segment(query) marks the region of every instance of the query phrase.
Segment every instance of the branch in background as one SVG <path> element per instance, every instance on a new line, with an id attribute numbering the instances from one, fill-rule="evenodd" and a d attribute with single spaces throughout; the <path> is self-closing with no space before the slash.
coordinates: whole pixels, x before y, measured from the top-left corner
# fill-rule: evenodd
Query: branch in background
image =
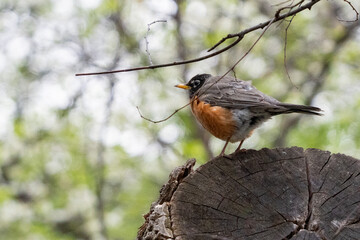
<path id="1" fill-rule="evenodd" d="M 111 119 L 112 113 L 112 107 L 114 102 L 115 92 L 115 87 L 117 82 L 118 82 L 115 76 L 108 76 L 109 90 L 108 97 L 105 108 L 105 117 L 100 127 L 98 138 L 97 152 L 96 167 L 93 172 L 96 177 L 96 184 L 95 189 L 96 199 L 95 214 L 100 226 L 100 233 L 103 240 L 109 239 L 107 226 L 106 223 L 105 218 L 106 208 L 105 210 L 106 202 L 106 198 L 104 194 L 104 189 L 109 185 L 106 181 L 106 173 L 105 175 L 106 165 L 105 158 L 106 146 L 104 145 L 104 141 L 107 134 L 107 130 Z M 129 52 L 135 52 L 139 47 L 139 43 L 132 33 L 127 29 L 126 24 L 122 21 L 121 14 L 122 14 L 121 9 L 117 9 L 109 18 L 109 19 L 114 25 L 119 38 L 120 39 L 124 39 L 124 42 Z M 112 70 L 117 66 L 121 59 L 121 55 L 122 53 L 120 44 L 118 44 L 113 57 L 110 65 L 105 69 Z"/>
<path id="2" fill-rule="evenodd" d="M 119 43 L 121 42 L 122 46 L 126 48 L 129 52 L 133 53 L 137 53 L 137 49 L 141 48 L 140 47 L 140 44 L 138 40 L 135 36 L 135 34 L 130 33 L 129 29 L 128 29 L 126 24 L 122 20 L 123 18 L 121 9 L 117 9 L 112 15 L 110 15 L 109 19 L 114 25 L 119 38 Z M 121 41 L 124 37 L 126 41 Z M 118 51 L 119 53 L 122 51 Z"/>
<path id="3" fill-rule="evenodd" d="M 145 120 L 155 124 L 160 123 L 166 121 L 176 114 L 178 112 L 184 108 L 191 104 L 191 102 L 185 105 L 180 108 L 176 109 L 173 113 L 168 116 L 167 117 L 160 120 L 153 120 L 144 116 L 141 112 L 138 106 L 136 106 L 136 107 L 141 118 L 143 118 Z"/>
<path id="4" fill-rule="evenodd" d="M 321 0 L 314 0 L 294 10 L 288 12 L 288 13 L 280 15 L 281 11 L 285 9 L 286 8 L 280 8 L 275 14 L 275 20 L 271 19 L 265 22 L 264 22 L 235 34 L 229 34 L 225 37 L 223 38 L 211 48 L 207 51 L 211 51 L 220 45 L 227 40 L 236 37 L 242 37 L 251 32 L 260 29 L 262 29 L 269 25 L 270 22 L 273 21 L 273 23 L 284 19 L 290 16 L 293 16 L 302 11 L 306 9 L 311 9 L 311 7 Z M 301 1 L 299 2 L 304 2 L 302 1 Z"/>
<path id="5" fill-rule="evenodd" d="M 359 13 L 354 7 L 351 2 L 347 0 L 342 0 L 345 2 L 350 6 L 355 13 L 355 15 L 356 15 L 354 20 L 346 20 L 340 19 L 338 18 L 339 21 L 346 22 L 355 22 L 359 20 Z"/>
<path id="6" fill-rule="evenodd" d="M 11 183 L 11 179 L 10 172 L 12 168 L 16 166 L 21 162 L 21 158 L 20 154 L 15 154 L 12 156 L 6 161 L 0 165 L 0 183 L 3 184 L 9 184 Z"/>
<path id="7" fill-rule="evenodd" d="M 107 229 L 105 221 L 105 202 L 104 198 L 105 176 L 105 163 L 104 154 L 105 152 L 104 139 L 107 133 L 107 129 L 109 124 L 112 113 L 112 105 L 114 101 L 114 97 L 115 79 L 111 78 L 109 81 L 109 95 L 108 100 L 106 105 L 106 109 L 105 118 L 100 130 L 99 135 L 99 141 L 97 149 L 97 164 L 96 168 L 97 172 L 96 197 L 97 197 L 96 212 L 97 217 L 99 221 L 100 227 L 100 231 L 104 239 L 108 239 Z"/>
<path id="8" fill-rule="evenodd" d="M 293 0 L 290 2 L 292 3 L 287 6 L 283 7 L 279 9 L 278 10 L 275 16 L 275 17 L 279 17 L 279 13 L 280 14 L 282 10 L 289 9 L 290 11 L 297 6 L 301 6 L 301 4 L 305 1 L 303 0 L 302 0 L 295 4 L 293 4 L 295 0 Z"/>
<path id="9" fill-rule="evenodd" d="M 311 81 L 316 82 L 310 93 L 303 104 L 310 105 L 314 98 L 321 89 L 324 84 L 326 77 L 331 69 L 331 66 L 337 54 L 345 44 L 346 41 L 350 39 L 351 36 L 360 25 L 358 23 L 354 23 L 346 28 L 346 32 L 339 38 L 335 42 L 334 47 L 330 54 L 324 54 L 322 61 L 322 65 L 320 73 L 316 76 L 309 73 L 304 79 L 309 79 L 306 81 L 304 81 L 302 85 L 306 83 L 307 81 Z M 298 115 L 296 116 L 287 118 L 283 121 L 282 126 L 278 127 L 283 130 L 278 135 L 273 142 L 275 147 L 280 147 L 284 146 L 287 137 L 289 133 L 297 124 L 300 120 L 302 116 Z"/>
<path id="10" fill-rule="evenodd" d="M 284 50 L 283 48 L 284 54 L 284 61 L 283 59 L 285 71 L 288 77 L 288 78 L 292 84 L 297 89 L 299 89 L 293 82 L 289 73 L 287 65 L 287 45 L 288 31 L 291 24 L 295 16 L 292 16 L 292 17 L 289 22 L 286 28 L 285 29 L 284 46 Z"/>
<path id="11" fill-rule="evenodd" d="M 98 75 L 111 74 L 116 73 L 127 72 L 143 70 L 161 68 L 172 66 L 181 65 L 197 62 L 213 57 L 222 53 L 226 51 L 234 46 L 242 40 L 243 39 L 239 37 L 238 39 L 228 46 L 218 51 L 211 54 L 205 55 L 205 56 L 189 60 L 181 61 L 174 62 L 170 63 L 155 65 L 139 67 L 125 69 L 101 72 L 85 73 L 80 73 L 74 75 L 76 76 L 81 76 Z"/>
<path id="12" fill-rule="evenodd" d="M 66 116 L 77 106 L 78 100 L 82 97 L 84 92 L 85 92 L 88 82 L 89 81 L 85 81 L 83 82 L 82 82 L 80 87 L 79 88 L 70 98 L 66 107 L 58 110 L 58 114 L 61 118 Z"/>
<path id="13" fill-rule="evenodd" d="M 153 65 L 152 58 L 151 60 L 151 55 L 149 50 L 149 46 L 148 35 L 150 31 L 150 26 L 153 24 L 162 22 L 163 23 L 167 23 L 167 20 L 157 20 L 152 22 L 148 24 L 147 25 L 147 30 L 145 38 L 144 36 L 146 47 L 146 53 L 147 53 L 150 65 Z"/>
<path id="14" fill-rule="evenodd" d="M 178 0 L 176 1 L 177 5 L 177 10 L 173 17 L 176 23 L 176 28 L 177 32 L 176 39 L 177 53 L 178 57 L 180 60 L 184 60 L 188 58 L 186 43 L 185 45 L 185 40 L 182 31 L 182 23 L 183 25 L 182 11 L 180 10 L 184 9 L 180 6 L 184 1 L 185 0 Z M 197 123 L 197 121 L 193 118 L 191 118 L 192 124 L 195 128 L 196 129 L 195 134 L 195 136 L 199 139 L 200 139 L 207 154 L 207 159 L 211 159 L 215 156 L 214 155 L 209 143 L 210 137 L 209 135 L 201 125 Z M 188 65 L 183 65 L 182 69 L 181 70 L 181 79 L 186 79 L 188 70 Z"/>
<path id="15" fill-rule="evenodd" d="M 150 69 L 162 68 L 171 66 L 182 65 L 202 61 L 209 58 L 216 56 L 228 50 L 236 45 L 243 39 L 245 35 L 256 30 L 265 28 L 270 24 L 268 23 L 273 23 L 284 19 L 290 16 L 293 16 L 302 11 L 306 9 L 311 9 L 311 7 L 321 0 L 313 0 L 308 3 L 293 10 L 285 14 L 281 14 L 281 11 L 286 8 L 281 8 L 275 13 L 275 17 L 267 21 L 237 33 L 233 34 L 229 34 L 218 42 L 211 48 L 207 51 L 211 51 L 220 45 L 227 40 L 233 38 L 237 38 L 233 43 L 222 49 L 211 54 L 206 55 L 202 57 L 197 58 L 183 61 L 177 61 L 170 63 L 154 65 L 116 70 L 103 72 L 81 73 L 76 74 L 76 76 L 82 76 L 97 75 L 117 73 L 124 72 L 136 71 Z"/>
<path id="16" fill-rule="evenodd" d="M 200 94 L 197 96 L 199 97 L 207 92 L 207 90 L 220 81 L 229 73 L 233 71 L 234 71 L 235 67 L 246 57 L 255 46 L 262 37 L 267 30 L 271 25 L 273 23 L 274 19 L 269 23 L 269 24 L 263 31 L 257 39 L 251 46 L 248 51 L 237 60 L 233 66 L 218 79 L 207 88 Z M 177 109 L 172 113 L 168 116 L 160 120 L 153 120 L 144 116 L 140 111 L 139 107 L 137 105 L 136 107 L 141 118 L 142 118 L 148 121 L 156 124 L 159 123 L 166 121 L 176 114 L 178 112 L 186 107 L 196 100 L 194 99 L 188 103 Z"/>
<path id="17" fill-rule="evenodd" d="M 56 221 L 52 221 L 52 227 L 55 231 L 68 237 L 72 236 L 75 239 L 92 239 L 92 236 L 86 231 L 84 226 L 86 221 L 86 217 L 83 215 L 79 213 L 73 213 L 73 214 L 63 219 L 57 219 Z M 45 221 L 42 219 L 37 219 L 38 223 L 39 222 Z"/>
<path id="18" fill-rule="evenodd" d="M 183 0 L 176 0 L 177 8 L 177 10 L 173 16 L 172 16 L 175 21 L 176 25 L 176 44 L 177 50 L 176 48 L 177 54 L 179 59 L 183 61 L 188 58 L 188 53 L 184 37 L 182 31 L 183 20 L 182 15 L 182 9 L 181 4 L 185 1 Z M 181 79 L 185 80 L 187 76 L 188 69 L 188 65 L 184 64 L 181 70 Z"/>

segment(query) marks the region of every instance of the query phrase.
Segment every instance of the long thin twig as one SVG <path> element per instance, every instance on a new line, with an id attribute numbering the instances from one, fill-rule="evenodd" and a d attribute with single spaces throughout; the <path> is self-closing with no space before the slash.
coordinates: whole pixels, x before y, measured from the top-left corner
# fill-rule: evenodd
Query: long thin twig
<path id="1" fill-rule="evenodd" d="M 311 82 L 315 83 L 309 93 L 304 102 L 305 105 L 310 105 L 316 95 L 324 85 L 327 76 L 331 70 L 331 66 L 336 59 L 335 57 L 342 48 L 346 45 L 345 43 L 350 39 L 351 35 L 355 32 L 358 27 L 358 23 L 354 23 L 347 27 L 345 34 L 341 37 L 335 40 L 333 49 L 330 52 L 332 53 L 329 55 L 324 55 L 322 61 L 321 59 L 322 65 L 319 73 L 315 75 L 310 72 L 303 78 L 307 80 L 301 84 L 303 85 L 307 82 Z M 289 133 L 299 121 L 303 115 L 298 115 L 296 116 L 287 118 L 282 124 L 282 127 L 279 128 L 284 130 L 274 138 L 273 142 L 273 146 L 279 147 L 284 146 L 286 139 Z"/>
<path id="2" fill-rule="evenodd" d="M 207 92 L 207 90 L 220 81 L 228 74 L 233 71 L 234 71 L 235 67 L 250 53 L 255 46 L 265 33 L 271 25 L 275 22 L 276 18 L 273 18 L 268 24 L 256 40 L 246 52 L 239 58 L 231 68 L 227 71 L 217 80 L 213 83 L 199 95 L 199 97 L 203 94 Z"/>
<path id="3" fill-rule="evenodd" d="M 223 38 L 211 48 L 207 51 L 211 51 L 217 47 L 228 39 L 240 36 L 244 36 L 248 33 L 258 29 L 262 29 L 268 25 L 272 20 L 273 19 L 271 19 L 267 21 L 242 31 L 238 33 L 233 34 L 229 34 L 225 37 Z M 321 0 L 314 0 L 310 2 L 287 13 L 280 15 L 280 13 L 282 9 L 279 9 L 275 14 L 275 16 L 279 16 L 274 19 L 274 23 L 290 16 L 295 15 L 300 12 L 306 9 L 311 9 L 311 7 Z"/>
<path id="4" fill-rule="evenodd" d="M 265 28 L 260 35 L 247 51 L 245 53 L 242 57 L 238 59 L 232 67 L 226 72 L 216 81 L 212 84 L 199 95 L 199 97 L 207 91 L 207 90 L 220 81 L 229 73 L 234 70 L 237 65 L 248 55 L 262 37 L 268 29 L 274 22 L 278 21 L 278 18 L 275 17 L 270 20 Z M 143 116 L 140 111 L 137 105 L 137 108 L 141 117 L 142 118 L 150 122 L 155 123 L 160 123 L 165 121 L 169 119 L 173 116 L 178 112 L 186 107 L 196 100 L 194 99 L 187 104 L 177 109 L 171 114 L 165 118 L 160 120 L 157 120 L 155 121 Z"/>
<path id="5" fill-rule="evenodd" d="M 138 106 L 136 106 L 136 107 L 141 118 L 143 118 L 143 119 L 156 124 L 159 123 L 163 122 L 169 119 L 173 116 L 178 112 L 186 107 L 192 103 L 193 102 L 189 102 L 189 103 L 185 105 L 180 108 L 177 109 L 171 114 L 167 117 L 163 119 L 159 120 L 152 120 L 148 118 L 143 115 L 142 114 Z"/>
<path id="6" fill-rule="evenodd" d="M 296 0 L 291 0 L 291 3 L 284 8 L 282 8 L 278 9 L 276 13 L 280 13 L 283 9 L 287 8 L 291 9 L 289 10 L 290 12 L 293 8 L 294 7 L 295 7 L 294 2 Z M 277 27 L 281 25 L 286 19 L 281 20 L 283 21 L 279 21 L 278 25 L 277 26 Z M 305 0 L 301 0 L 300 3 L 301 3 Z M 296 16 L 296 14 L 292 16 L 292 19 L 295 15 Z M 293 7 L 291 7 L 292 5 Z"/>
<path id="7" fill-rule="evenodd" d="M 183 13 L 185 9 L 180 6 L 187 0 L 177 0 L 176 3 L 178 7 L 176 12 L 172 16 L 175 22 L 176 30 L 177 34 L 176 35 L 176 50 L 178 59 L 183 60 L 188 59 L 188 49 L 186 46 L 186 42 L 184 36 L 183 26 L 184 22 L 184 18 Z M 194 135 L 199 139 L 200 139 L 207 154 L 207 159 L 212 159 L 214 156 L 213 150 L 210 146 L 210 137 L 206 130 L 199 124 L 198 124 L 194 118 L 190 118 L 195 128 Z M 189 65 L 182 65 L 179 69 L 182 82 L 185 81 L 189 69 Z"/>
<path id="8" fill-rule="evenodd" d="M 287 42 L 288 34 L 288 30 L 295 16 L 294 14 L 290 20 L 286 28 L 285 29 L 284 46 L 284 57 L 283 62 L 284 60 L 284 65 L 285 71 L 289 79 L 293 86 L 295 86 L 298 90 L 298 88 L 293 82 L 291 78 L 290 74 L 288 70 L 287 63 Z"/>
<path id="9" fill-rule="evenodd" d="M 338 17 L 338 21 L 347 22 L 355 22 L 359 20 L 359 13 L 355 8 L 350 1 L 346 0 L 342 0 L 345 2 L 352 8 L 356 15 L 355 19 L 353 20 L 349 20 L 339 19 Z"/>
<path id="10" fill-rule="evenodd" d="M 146 53 L 147 53 L 150 65 L 153 65 L 152 58 L 151 60 L 151 55 L 149 50 L 149 46 L 148 35 L 150 31 L 150 26 L 156 23 L 165 23 L 168 21 L 166 20 L 157 20 L 152 22 L 148 24 L 147 25 L 147 32 L 145 38 L 144 36 L 146 47 Z"/>
<path id="11" fill-rule="evenodd" d="M 271 4 L 271 6 L 280 6 L 285 4 L 291 1 L 294 1 L 292 0 L 285 0 L 285 1 L 274 4 Z"/>
<path id="12" fill-rule="evenodd" d="M 172 66 L 187 64 L 196 62 L 204 60 L 215 56 L 221 54 L 221 53 L 226 51 L 234 46 L 241 41 L 243 37 L 238 36 L 240 37 L 236 40 L 231 44 L 224 48 L 218 51 L 211 54 L 206 55 L 202 57 L 197 58 L 183 61 L 174 62 L 170 63 L 162 64 L 147 66 L 138 67 L 125 69 L 109 71 L 100 72 L 84 73 L 79 73 L 74 76 L 78 76 L 99 75 L 107 74 L 136 71 L 150 69 L 162 68 Z"/>
<path id="13" fill-rule="evenodd" d="M 278 10 L 275 15 L 278 16 L 269 20 L 235 34 L 229 34 L 223 38 L 211 48 L 207 51 L 209 52 L 213 50 L 227 40 L 233 38 L 237 38 L 233 43 L 222 49 L 211 54 L 205 55 L 205 56 L 188 60 L 162 64 L 147 66 L 123 69 L 110 71 L 99 72 L 81 73 L 75 74 L 77 76 L 99 75 L 125 72 L 136 71 L 150 69 L 162 68 L 171 66 L 182 65 L 197 62 L 213 57 L 222 53 L 228 50 L 236 45 L 243 39 L 245 35 L 256 30 L 265 28 L 270 22 L 274 22 L 273 23 L 294 15 L 306 9 L 311 9 L 311 7 L 321 0 L 313 0 L 308 3 L 289 12 L 284 14 L 280 14 L 282 9 Z"/>
<path id="14" fill-rule="evenodd" d="M 237 60 L 233 66 L 218 79 L 207 88 L 200 94 L 197 96 L 199 97 L 205 93 L 207 92 L 207 90 L 220 81 L 229 73 L 234 70 L 237 65 L 248 55 L 262 37 L 271 25 L 272 24 L 274 23 L 275 19 L 276 18 L 273 18 L 262 32 L 260 35 L 247 51 Z M 165 118 L 160 120 L 155 121 L 148 118 L 142 115 L 140 111 L 138 105 L 137 107 L 140 117 L 148 121 L 156 124 L 159 123 L 163 122 L 169 119 L 173 116 L 178 112 L 194 102 L 197 99 L 195 98 L 190 101 L 190 102 L 183 106 L 177 109 L 171 114 Z"/>
<path id="15" fill-rule="evenodd" d="M 275 15 L 276 18 L 278 18 L 282 10 L 289 9 L 291 10 L 297 6 L 301 6 L 301 4 L 305 1 L 303 0 L 302 0 L 298 2 L 295 4 L 293 4 L 294 0 L 293 0 L 291 4 L 287 6 L 282 7 L 278 9 Z M 294 14 L 293 16 L 295 16 Z"/>

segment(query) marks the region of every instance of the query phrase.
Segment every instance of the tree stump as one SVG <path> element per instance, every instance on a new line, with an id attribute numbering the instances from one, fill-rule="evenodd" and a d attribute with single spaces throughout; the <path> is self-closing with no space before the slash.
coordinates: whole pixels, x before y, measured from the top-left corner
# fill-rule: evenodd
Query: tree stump
<path id="1" fill-rule="evenodd" d="M 153 204 L 149 212 L 145 217 L 145 223 L 138 231 L 138 239 L 272 239 L 360 239 L 360 161 L 351 157 L 315 149 L 304 150 L 295 146 L 291 148 L 275 149 L 249 150 L 215 158 L 193 171 L 195 160 L 190 160 L 183 166 L 176 168 L 170 175 L 169 182 L 162 187 L 159 200 Z"/>

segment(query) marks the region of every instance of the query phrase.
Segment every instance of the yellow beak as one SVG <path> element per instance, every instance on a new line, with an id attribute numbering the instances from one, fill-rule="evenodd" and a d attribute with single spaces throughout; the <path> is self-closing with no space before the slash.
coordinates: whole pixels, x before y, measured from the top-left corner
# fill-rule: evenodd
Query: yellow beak
<path id="1" fill-rule="evenodd" d="M 189 90 L 191 87 L 187 85 L 183 84 L 178 84 L 176 85 L 175 86 L 175 87 L 180 88 L 187 90 Z"/>

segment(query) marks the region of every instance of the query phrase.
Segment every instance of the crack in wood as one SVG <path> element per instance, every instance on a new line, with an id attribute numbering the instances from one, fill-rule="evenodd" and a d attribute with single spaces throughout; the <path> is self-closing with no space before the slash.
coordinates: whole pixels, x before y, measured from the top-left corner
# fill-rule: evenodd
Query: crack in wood
<path id="1" fill-rule="evenodd" d="M 268 232 L 268 229 L 266 229 L 264 230 L 250 234 L 244 236 L 247 237 L 253 236 L 266 232 Z"/>
<path id="2" fill-rule="evenodd" d="M 228 213 L 230 212 L 225 212 L 220 210 L 208 205 L 197 204 L 192 202 L 188 202 L 183 200 L 177 200 L 180 202 L 192 204 L 192 205 L 202 207 L 209 208 L 215 211 L 219 211 L 218 212 L 226 214 L 233 217 L 245 219 L 243 220 L 246 220 L 246 218 L 242 218 L 243 217 L 234 214 Z"/>
<path id="3" fill-rule="evenodd" d="M 292 177 L 292 175 L 288 173 L 290 172 L 285 169 L 287 168 L 284 168 L 283 163 L 280 163 L 281 168 L 289 181 L 288 181 L 294 189 L 295 189 L 300 193 L 301 193 L 301 189 L 297 188 L 299 187 L 297 186 L 292 182 L 294 181 L 291 181 Z M 298 157 L 300 158 L 295 158 L 298 159 L 304 159 L 304 157 Z"/>
<path id="4" fill-rule="evenodd" d="M 302 228 L 301 226 L 297 224 L 297 228 L 293 231 L 288 234 L 285 238 L 282 239 L 284 240 L 289 240 L 299 232 Z"/>
<path id="5" fill-rule="evenodd" d="M 308 159 L 309 158 L 305 157 L 306 177 L 307 181 L 308 193 L 308 201 L 307 216 L 305 221 L 304 228 L 305 229 L 309 230 L 310 220 L 311 220 L 313 203 L 312 201 L 313 197 L 313 195 L 311 183 L 309 165 Z M 330 158 L 329 156 L 329 158 L 328 161 Z"/>
<path id="6" fill-rule="evenodd" d="M 249 174 L 242 177 L 236 179 L 238 182 L 238 180 L 242 180 L 248 177 L 255 175 L 255 174 L 264 172 L 266 170 L 260 170 L 250 173 Z"/>
<path id="7" fill-rule="evenodd" d="M 330 155 L 327 160 L 323 165 L 320 170 L 319 173 L 321 173 L 321 172 L 327 164 L 328 164 L 330 160 L 332 155 Z"/>
<path id="8" fill-rule="evenodd" d="M 351 186 L 353 184 L 351 184 L 347 186 L 336 193 L 325 200 L 321 205 L 322 206 L 331 199 L 334 198 L 341 193 Z"/>
<path id="9" fill-rule="evenodd" d="M 276 161 L 264 162 L 265 163 L 260 162 L 259 164 L 263 165 L 272 164 L 274 163 L 288 161 L 293 160 L 297 160 L 303 158 L 303 156 L 299 157 L 289 158 L 283 158 L 275 160 Z"/>
<path id="10" fill-rule="evenodd" d="M 351 179 L 354 174 L 353 172 L 346 180 L 345 179 L 343 183 L 340 184 L 343 185 L 344 184 Z"/>
<path id="11" fill-rule="evenodd" d="M 168 184 L 170 190 L 174 190 L 171 194 L 169 203 L 169 215 L 173 237 L 167 239 L 171 240 L 214 239 L 262 239 L 266 240 L 281 239 L 289 240 L 312 239 L 359 239 L 360 208 L 359 189 L 360 162 L 344 155 L 335 154 L 315 149 L 309 149 L 305 151 L 300 148 L 275 149 L 249 150 L 245 153 L 239 152 L 226 157 L 218 157 L 201 166 L 190 174 L 191 170 L 182 172 L 192 176 L 184 178 L 174 178 L 174 185 Z M 289 159 L 283 159 L 286 154 Z"/>
<path id="12" fill-rule="evenodd" d="M 345 227 L 351 227 L 351 225 L 355 225 L 359 223 L 360 223 L 360 215 L 356 215 L 353 219 L 350 219 L 350 217 L 354 212 L 358 212 L 356 213 L 360 214 L 360 205 L 352 211 L 347 218 L 344 223 L 345 224 L 341 224 L 338 229 L 335 233 L 333 237 L 334 238 L 338 236 Z"/>
<path id="13" fill-rule="evenodd" d="M 327 177 L 329 172 L 328 170 L 325 174 L 325 176 L 320 186 L 318 191 L 315 193 L 320 193 L 324 184 L 327 179 Z"/>

